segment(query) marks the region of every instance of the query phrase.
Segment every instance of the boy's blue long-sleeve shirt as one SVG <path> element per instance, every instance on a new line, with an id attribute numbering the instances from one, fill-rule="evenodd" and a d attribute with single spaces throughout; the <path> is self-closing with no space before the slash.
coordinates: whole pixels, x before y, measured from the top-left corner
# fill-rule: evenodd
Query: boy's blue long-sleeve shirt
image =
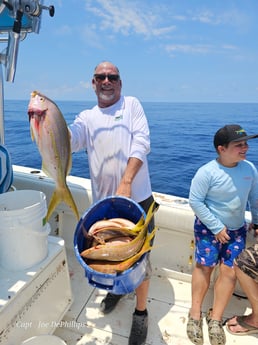
<path id="1" fill-rule="evenodd" d="M 248 203 L 252 216 L 252 222 L 258 225 L 258 174 L 254 165 L 247 160 L 241 161 L 234 167 L 230 168 L 224 166 L 220 164 L 214 159 L 198 169 L 192 181 L 190 189 L 189 200 L 190 205 L 197 217 L 215 234 L 219 233 L 225 226 L 230 230 L 235 230 L 240 228 L 245 223 L 245 213 Z"/>

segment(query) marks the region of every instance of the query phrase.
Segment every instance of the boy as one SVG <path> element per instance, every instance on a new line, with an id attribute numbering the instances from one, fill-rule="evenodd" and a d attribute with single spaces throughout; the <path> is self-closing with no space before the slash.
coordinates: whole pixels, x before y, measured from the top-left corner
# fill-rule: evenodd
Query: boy
<path id="1" fill-rule="evenodd" d="M 257 171 L 253 164 L 245 159 L 248 148 L 247 140 L 258 137 L 258 134 L 248 136 L 244 129 L 239 125 L 225 125 L 217 131 L 214 137 L 214 146 L 218 154 L 217 158 L 202 166 L 195 175 L 191 184 L 189 202 L 196 216 L 194 227 L 196 264 L 192 276 L 192 300 L 187 327 L 188 338 L 195 344 L 202 345 L 203 339 L 201 309 L 203 300 L 209 287 L 211 274 L 215 266 L 219 263 L 219 275 L 214 287 L 214 297 L 213 306 L 206 315 L 210 342 L 213 345 L 222 345 L 226 343 L 225 335 L 222 325 L 222 315 L 234 289 L 236 280 L 233 261 L 245 247 L 246 235 L 245 210 L 249 202 L 252 218 L 252 223 L 258 224 L 258 182 Z"/>

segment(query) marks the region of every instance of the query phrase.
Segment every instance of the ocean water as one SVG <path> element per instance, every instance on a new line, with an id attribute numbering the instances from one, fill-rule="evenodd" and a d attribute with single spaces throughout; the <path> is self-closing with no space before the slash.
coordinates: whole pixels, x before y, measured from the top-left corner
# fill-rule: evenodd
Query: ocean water
<path id="1" fill-rule="evenodd" d="M 150 173 L 153 191 L 162 193 L 171 194 L 183 197 L 188 197 L 191 180 L 198 168 L 205 163 L 217 156 L 213 146 L 213 136 L 218 129 L 226 124 L 236 123 L 242 125 L 248 134 L 258 133 L 258 103 L 176 103 L 142 102 L 149 123 L 151 138 L 151 152 L 148 157 Z M 7 100 L 4 105 L 5 127 L 5 144 L 10 153 L 13 164 L 41 169 L 41 158 L 36 145 L 31 139 L 27 111 L 28 101 L 20 101 Z M 91 102 L 65 101 L 56 101 L 62 112 L 68 124 L 72 122 L 74 118 L 81 110 L 92 107 L 95 103 Z M 73 160 L 72 175 L 89 178 L 89 172 L 86 152 L 73 153 Z M 249 140 L 249 149 L 247 157 L 258 167 L 258 139 Z"/>

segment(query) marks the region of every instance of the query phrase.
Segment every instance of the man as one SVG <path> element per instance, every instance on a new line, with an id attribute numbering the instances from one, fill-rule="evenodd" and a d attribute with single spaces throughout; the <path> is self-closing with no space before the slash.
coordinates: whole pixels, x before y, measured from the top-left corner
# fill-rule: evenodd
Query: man
<path id="1" fill-rule="evenodd" d="M 235 264 L 234 266 L 237 278 L 251 305 L 252 311 L 250 315 L 235 316 L 228 320 L 226 324 L 226 328 L 231 334 L 238 335 L 245 335 L 258 333 L 258 242 L 250 247 L 241 252 L 239 256 L 235 260 Z M 258 236 L 258 229 L 255 229 L 255 236 Z"/>
<path id="2" fill-rule="evenodd" d="M 147 155 L 150 151 L 149 127 L 141 104 L 135 97 L 121 96 L 122 83 L 118 68 L 110 62 L 104 61 L 95 68 L 92 85 L 97 97 L 98 104 L 91 109 L 81 112 L 70 127 L 72 151 L 87 150 L 92 188 L 93 203 L 112 194 L 131 198 L 140 204 L 146 213 L 153 201 L 152 193 L 147 160 Z M 149 259 L 144 280 L 136 290 L 136 307 L 133 317 L 132 327 L 129 338 L 129 345 L 139 345 L 144 344 L 147 336 L 148 322 L 148 315 L 146 307 L 151 269 Z M 108 293 L 101 303 L 101 311 L 106 314 L 112 311 L 122 296 Z M 150 226 L 154 229 L 154 220 Z"/>

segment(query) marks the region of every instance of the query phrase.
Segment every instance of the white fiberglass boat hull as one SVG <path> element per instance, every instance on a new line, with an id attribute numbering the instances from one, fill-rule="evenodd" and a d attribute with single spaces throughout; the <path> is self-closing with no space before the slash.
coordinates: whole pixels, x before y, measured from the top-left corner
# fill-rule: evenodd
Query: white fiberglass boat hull
<path id="1" fill-rule="evenodd" d="M 15 305 L 15 298 L 21 302 L 11 316 L 5 311 L 10 308 L 2 308 L 0 316 L 2 331 L 0 335 L 0 344 L 9 345 L 17 345 L 23 340 L 39 334 L 49 334 L 53 333 L 65 341 L 67 345 L 101 345 L 105 344 L 120 345 L 127 345 L 131 324 L 131 317 L 135 304 L 135 297 L 133 293 L 122 298 L 115 311 L 105 316 L 99 311 L 99 305 L 106 292 L 88 284 L 84 271 L 74 255 L 73 240 L 74 233 L 77 223 L 71 210 L 64 204 L 60 204 L 50 219 L 51 232 L 49 237 L 50 245 L 52 240 L 63 241 L 64 245 L 59 250 L 60 259 L 53 259 L 51 265 L 39 266 L 35 276 L 50 277 L 53 273 L 50 268 L 57 270 L 61 262 L 68 261 L 68 267 L 60 275 L 60 279 L 54 279 L 53 288 L 47 285 L 42 298 L 38 300 L 37 312 L 29 307 L 24 317 L 17 311 L 26 309 L 35 292 L 28 293 L 21 289 L 8 301 L 11 311 L 11 304 Z M 149 323 L 149 329 L 146 345 L 172 345 L 190 344 L 186 334 L 186 326 L 187 316 L 191 301 L 191 274 L 194 263 L 193 221 L 194 215 L 188 204 L 187 199 L 158 193 L 154 193 L 155 200 L 161 204 L 156 216 L 156 223 L 159 228 L 155 238 L 155 245 L 151 255 L 153 267 L 153 272 L 148 299 Z M 49 201 L 54 189 L 54 182 L 39 171 L 14 165 L 14 188 L 19 189 L 33 189 L 43 191 Z M 92 202 L 90 184 L 88 179 L 69 176 L 67 180 L 81 215 L 85 212 Z M 224 314 L 225 319 L 236 314 L 240 315 L 251 311 L 248 300 L 237 295 L 245 297 L 238 285 L 235 292 Z M 206 296 L 203 308 L 203 313 L 211 306 L 213 294 L 212 289 L 216 275 L 215 271 L 211 284 L 211 288 Z M 226 332 L 227 340 L 227 345 L 242 345 L 243 337 L 233 336 Z M 251 345 L 256 344 L 258 335 L 251 335 L 244 338 L 245 342 Z M 21 326 L 24 321 L 24 326 L 21 332 L 11 326 L 10 319 L 14 322 L 18 319 Z M 209 344 L 207 326 L 204 321 L 205 345 Z M 61 306 L 56 314 L 51 311 L 47 317 L 45 311 Z M 32 322 L 33 327 L 25 329 L 26 322 Z M 0 283 L 2 297 L 6 285 Z M 251 236 L 247 238 L 249 242 L 254 240 Z M 38 327 L 45 323 L 46 327 Z M 72 304 L 72 295 L 74 300 Z"/>

